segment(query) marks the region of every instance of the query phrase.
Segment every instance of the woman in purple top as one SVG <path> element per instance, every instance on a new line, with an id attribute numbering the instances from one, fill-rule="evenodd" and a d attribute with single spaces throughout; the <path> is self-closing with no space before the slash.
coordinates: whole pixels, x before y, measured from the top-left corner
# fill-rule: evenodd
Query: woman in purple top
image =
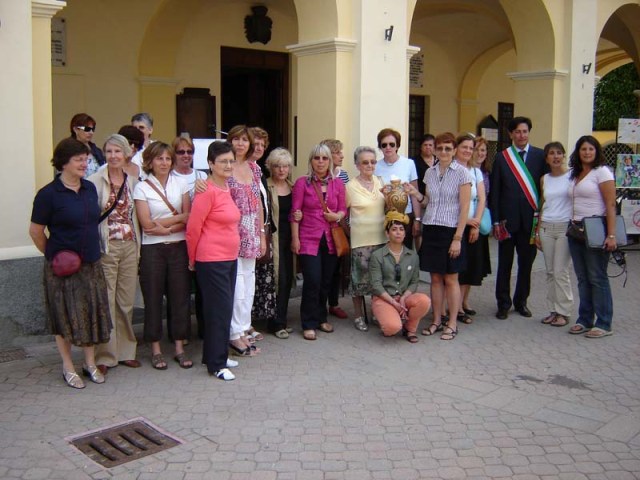
<path id="1" fill-rule="evenodd" d="M 336 250 L 331 236 L 331 227 L 335 222 L 339 222 L 346 216 L 345 195 L 345 187 L 340 179 L 333 176 L 333 168 L 330 149 L 325 145 L 315 145 L 310 153 L 308 174 L 298 179 L 294 184 L 291 212 L 302 211 L 302 219 L 298 221 L 291 215 L 292 252 L 299 255 L 304 280 L 301 303 L 301 319 L 304 339 L 309 340 L 316 340 L 316 329 L 329 333 L 333 331 L 332 325 L 327 322 L 327 311 L 326 306 L 327 296 L 337 262 Z M 320 196 L 328 209 L 325 213 Z"/>

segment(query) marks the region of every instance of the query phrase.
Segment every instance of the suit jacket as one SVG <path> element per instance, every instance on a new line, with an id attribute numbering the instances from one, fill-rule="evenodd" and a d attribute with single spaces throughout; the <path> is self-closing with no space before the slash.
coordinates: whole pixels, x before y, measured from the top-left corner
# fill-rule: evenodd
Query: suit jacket
<path id="1" fill-rule="evenodd" d="M 496 154 L 490 179 L 491 192 L 489 201 L 492 219 L 494 223 L 506 220 L 506 228 L 512 234 L 521 230 L 531 231 L 534 212 L 516 178 L 507 164 L 502 151 Z M 540 193 L 540 178 L 549 171 L 545 160 L 543 150 L 530 145 L 525 162 L 537 188 Z"/>

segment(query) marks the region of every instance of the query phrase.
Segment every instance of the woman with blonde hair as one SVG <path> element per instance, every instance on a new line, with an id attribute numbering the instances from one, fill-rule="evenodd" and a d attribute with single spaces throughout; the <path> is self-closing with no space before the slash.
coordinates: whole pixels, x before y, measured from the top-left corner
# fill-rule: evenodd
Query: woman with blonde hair
<path id="1" fill-rule="evenodd" d="M 135 187 L 138 182 L 136 177 L 128 175 L 124 169 L 131 155 L 131 149 L 126 138 L 118 134 L 113 134 L 107 138 L 103 147 L 106 158 L 106 168 L 100 170 L 88 178 L 96 187 L 101 214 L 99 227 L 101 252 L 101 261 L 105 276 L 113 325 L 109 342 L 98 346 L 96 350 L 96 364 L 102 374 L 106 374 L 108 368 L 115 368 L 119 364 L 136 369 L 142 365 L 136 358 L 137 341 L 132 326 L 133 310 L 137 285 L 138 263 L 141 235 L 133 196 Z"/>
<path id="2" fill-rule="evenodd" d="M 328 333 L 333 332 L 333 326 L 327 322 L 327 310 L 326 306 L 327 296 L 338 259 L 330 228 L 346 217 L 345 188 L 341 180 L 333 176 L 333 168 L 330 149 L 325 145 L 315 145 L 309 155 L 309 166 L 307 175 L 297 179 L 293 187 L 292 212 L 302 211 L 302 220 L 297 220 L 293 213 L 290 217 L 292 236 L 291 248 L 293 252 L 299 256 L 304 279 L 300 310 L 304 340 L 316 340 L 316 329 Z"/>
<path id="3" fill-rule="evenodd" d="M 293 162 L 290 152 L 283 148 L 276 148 L 269 155 L 266 161 L 266 165 L 271 174 L 267 181 L 267 186 L 269 193 L 271 215 L 275 229 L 272 235 L 273 264 L 275 274 L 276 298 L 276 314 L 267 324 L 268 330 L 278 338 L 283 339 L 288 338 L 291 330 L 288 326 L 287 315 L 290 294 L 294 279 L 294 258 L 291 248 L 291 226 L 289 220 L 291 209 L 293 184 L 290 179 L 290 172 Z"/>

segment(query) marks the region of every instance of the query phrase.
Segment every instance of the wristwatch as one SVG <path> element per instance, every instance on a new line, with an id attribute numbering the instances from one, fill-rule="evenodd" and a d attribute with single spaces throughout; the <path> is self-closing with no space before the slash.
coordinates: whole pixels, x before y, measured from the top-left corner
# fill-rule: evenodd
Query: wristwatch
<path id="1" fill-rule="evenodd" d="M 608 235 L 607 239 L 608 238 L 610 239 L 614 239 L 617 237 L 614 235 Z"/>

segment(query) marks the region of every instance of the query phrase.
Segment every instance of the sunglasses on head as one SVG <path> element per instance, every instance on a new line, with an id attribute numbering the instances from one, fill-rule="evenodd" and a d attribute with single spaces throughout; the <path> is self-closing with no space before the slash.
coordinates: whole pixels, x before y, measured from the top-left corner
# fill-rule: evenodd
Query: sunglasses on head
<path id="1" fill-rule="evenodd" d="M 381 143 L 381 148 L 385 148 L 389 147 L 394 148 L 396 147 L 396 143 L 394 142 L 390 142 L 388 143 Z"/>
<path id="2" fill-rule="evenodd" d="M 400 282 L 401 278 L 401 267 L 399 263 L 396 263 L 394 267 L 395 269 L 395 280 L 396 282 Z"/>
<path id="3" fill-rule="evenodd" d="M 77 126 L 73 128 L 75 128 L 79 130 L 81 130 L 85 132 L 94 132 L 96 128 L 95 126 Z"/>
<path id="4" fill-rule="evenodd" d="M 194 151 L 195 150 L 189 150 L 179 149 L 181 150 L 176 150 L 176 154 L 179 155 L 185 155 L 183 154 L 193 155 Z"/>

